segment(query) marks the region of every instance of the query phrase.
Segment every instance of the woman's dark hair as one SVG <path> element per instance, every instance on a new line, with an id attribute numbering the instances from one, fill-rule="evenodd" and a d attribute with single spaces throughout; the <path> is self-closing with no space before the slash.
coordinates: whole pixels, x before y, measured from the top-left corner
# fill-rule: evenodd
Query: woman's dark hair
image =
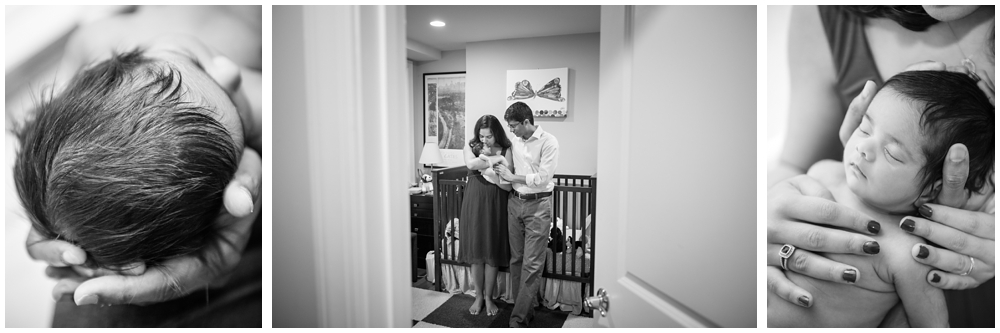
<path id="1" fill-rule="evenodd" d="M 221 211 L 223 192 L 237 169 L 238 148 L 228 130 L 213 117 L 214 109 L 185 101 L 181 73 L 170 65 L 144 57 L 140 49 L 113 57 L 77 74 L 63 93 L 56 97 L 43 98 L 32 119 L 13 130 L 21 143 L 14 169 L 14 179 L 18 193 L 35 230 L 47 238 L 67 241 L 87 251 L 87 266 L 114 269 L 127 269 L 129 265 L 139 262 L 154 265 L 167 259 L 192 253 L 202 248 L 213 233 L 212 223 Z"/>
<path id="2" fill-rule="evenodd" d="M 484 144 L 479 138 L 479 133 L 482 128 L 489 128 L 496 139 L 496 141 L 502 148 L 509 149 L 512 144 L 508 137 L 499 120 L 495 116 L 487 114 L 479 118 L 476 122 L 474 128 L 473 137 L 469 142 L 470 147 L 475 155 L 480 150 L 481 150 Z"/>
<path id="3" fill-rule="evenodd" d="M 965 74 L 943 71 L 910 71 L 900 73 L 892 77 L 883 85 L 882 89 L 888 88 L 907 98 L 922 104 L 920 123 L 927 141 L 922 148 L 927 161 L 922 170 L 921 189 L 942 178 L 943 166 L 948 154 L 949 149 L 953 144 L 962 143 L 969 149 L 969 172 L 965 188 L 972 191 L 978 191 L 987 183 L 993 186 L 993 176 L 995 145 L 995 114 L 993 106 L 974 80 Z"/>
<path id="4" fill-rule="evenodd" d="M 532 111 L 528 105 L 522 102 L 517 102 L 512 104 L 511 104 L 505 112 L 504 117 L 505 121 L 509 121 L 513 120 L 519 123 L 523 122 L 525 120 L 529 120 L 530 124 L 534 125 L 533 115 Z"/>
<path id="5" fill-rule="evenodd" d="M 901 5 L 887 6 L 865 5 L 851 5 L 847 6 L 842 6 L 849 12 L 856 15 L 872 18 L 887 18 L 896 22 L 905 28 L 912 31 L 923 31 L 940 21 L 932 17 L 926 12 L 922 6 L 916 5 Z"/>

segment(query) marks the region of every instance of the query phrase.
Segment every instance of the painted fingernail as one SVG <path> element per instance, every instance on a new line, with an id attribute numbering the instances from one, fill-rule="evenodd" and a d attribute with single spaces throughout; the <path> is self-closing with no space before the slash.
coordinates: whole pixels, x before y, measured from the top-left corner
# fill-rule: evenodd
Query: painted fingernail
<path id="1" fill-rule="evenodd" d="M 808 296 L 802 295 L 804 296 L 801 296 L 797 299 L 798 303 L 806 307 L 810 306 L 809 305 L 809 300 Z"/>
<path id="2" fill-rule="evenodd" d="M 917 258 L 924 259 L 926 259 L 929 255 L 929 251 L 925 246 L 921 245 L 920 244 L 918 251 Z"/>
<path id="3" fill-rule="evenodd" d="M 932 275 L 931 282 L 936 283 L 940 282 L 940 276 L 936 273 L 932 273 Z"/>
<path id="4" fill-rule="evenodd" d="M 921 205 L 921 206 L 918 210 L 919 213 L 926 218 L 931 218 L 933 211 L 929 206 L 925 205 Z"/>
<path id="5" fill-rule="evenodd" d="M 905 231 L 910 232 L 912 233 L 915 229 L 915 223 L 913 220 L 909 219 L 904 219 L 900 225 L 900 228 Z"/>
<path id="6" fill-rule="evenodd" d="M 874 241 L 869 241 L 864 243 L 863 247 L 863 251 L 868 254 L 878 254 L 880 251 L 880 247 L 878 243 Z"/>
<path id="7" fill-rule="evenodd" d="M 878 222 L 874 221 L 869 221 L 867 226 L 867 230 L 871 233 L 877 235 L 880 231 L 880 225 Z"/>
<path id="8" fill-rule="evenodd" d="M 856 282 L 857 278 L 857 272 L 855 269 L 851 268 L 844 271 L 842 277 L 847 282 L 852 284 Z"/>
<path id="9" fill-rule="evenodd" d="M 98 296 L 96 295 L 87 295 L 79 300 L 76 304 L 79 306 L 82 305 L 88 305 L 97 304 L 98 300 Z"/>
<path id="10" fill-rule="evenodd" d="M 79 254 L 72 251 L 66 251 L 61 254 L 62 259 L 66 264 L 75 265 L 82 265 L 86 258 L 81 258 Z"/>

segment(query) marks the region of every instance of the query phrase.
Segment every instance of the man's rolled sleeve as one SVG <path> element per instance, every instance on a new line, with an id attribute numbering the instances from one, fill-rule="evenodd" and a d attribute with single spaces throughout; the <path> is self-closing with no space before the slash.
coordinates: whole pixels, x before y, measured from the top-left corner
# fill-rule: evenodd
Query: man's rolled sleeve
<path id="1" fill-rule="evenodd" d="M 534 187 L 543 184 L 547 184 L 554 178 L 554 171 L 557 167 L 558 155 L 558 143 L 554 137 L 550 137 L 542 147 L 539 169 L 537 173 L 526 175 L 526 182 L 528 186 Z"/>

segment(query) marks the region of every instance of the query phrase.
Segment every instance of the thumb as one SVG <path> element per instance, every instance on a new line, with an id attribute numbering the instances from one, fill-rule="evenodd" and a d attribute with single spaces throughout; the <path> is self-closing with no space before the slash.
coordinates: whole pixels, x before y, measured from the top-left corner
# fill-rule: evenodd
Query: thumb
<path id="1" fill-rule="evenodd" d="M 245 147 L 239 166 L 233 179 L 226 188 L 224 194 L 224 204 L 227 211 L 232 215 L 237 217 L 241 217 L 249 215 L 255 211 L 260 199 L 262 168 L 260 155 L 253 150 Z"/>
<path id="2" fill-rule="evenodd" d="M 875 93 L 876 86 L 874 82 L 869 80 L 865 84 L 861 94 L 855 97 L 850 104 L 839 132 L 839 136 L 842 144 L 846 144 L 851 135 L 861 123 L 864 115 Z"/>
<path id="3" fill-rule="evenodd" d="M 968 149 L 964 144 L 958 143 L 951 146 L 943 167 L 942 189 L 937 199 L 938 203 L 951 207 L 963 207 L 968 199 L 969 192 L 965 189 L 969 171 Z"/>

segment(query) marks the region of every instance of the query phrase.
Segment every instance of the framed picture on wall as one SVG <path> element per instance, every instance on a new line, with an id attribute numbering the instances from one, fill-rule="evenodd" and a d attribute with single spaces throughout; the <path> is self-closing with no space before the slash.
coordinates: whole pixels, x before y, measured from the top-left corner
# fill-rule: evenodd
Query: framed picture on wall
<path id="1" fill-rule="evenodd" d="M 463 148 L 465 141 L 465 123 L 466 105 L 465 101 L 466 85 L 466 72 L 449 72 L 445 73 L 425 73 L 423 78 L 424 116 L 424 132 L 425 142 L 431 142 L 436 141 L 441 152 L 442 162 L 438 166 L 450 167 L 464 165 Z"/>
<path id="2" fill-rule="evenodd" d="M 507 70 L 506 88 L 506 106 L 522 101 L 530 107 L 535 118 L 553 117 L 558 118 L 567 117 L 569 112 L 568 107 L 569 91 L 568 68 L 555 68 L 551 69 L 513 70 Z"/>

